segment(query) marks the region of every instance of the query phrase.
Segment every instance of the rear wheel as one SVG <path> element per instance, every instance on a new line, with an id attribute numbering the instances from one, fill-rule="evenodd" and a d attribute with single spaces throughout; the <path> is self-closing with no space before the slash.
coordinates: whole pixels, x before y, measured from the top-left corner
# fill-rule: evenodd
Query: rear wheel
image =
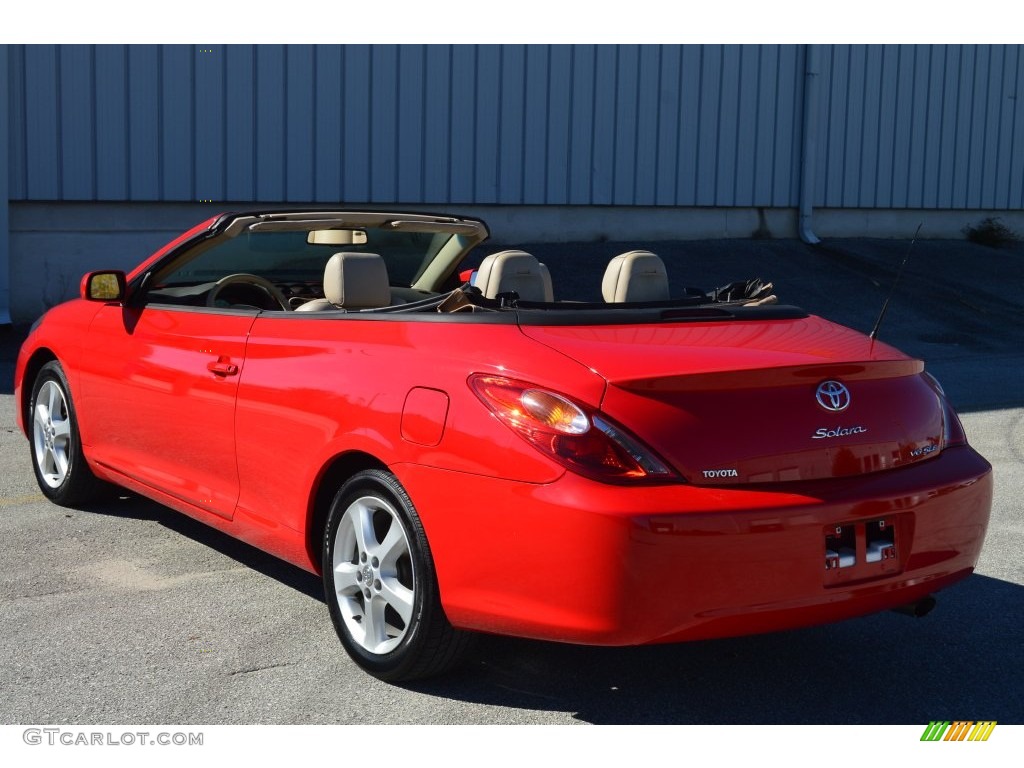
<path id="1" fill-rule="evenodd" d="M 471 642 L 472 635 L 454 629 L 448 622 L 441 607 L 433 561 L 419 517 L 405 490 L 391 474 L 377 470 L 367 470 L 352 477 L 337 493 L 329 515 L 323 543 L 323 568 L 325 592 L 333 622 L 346 651 L 364 670 L 385 681 L 404 681 L 440 674 L 456 665 Z"/>
<path id="2" fill-rule="evenodd" d="M 92 473 L 84 458 L 76 416 L 66 377 L 59 363 L 51 360 L 41 368 L 33 386 L 29 416 L 32 461 L 38 485 L 44 494 L 52 501 L 63 506 L 75 506 L 93 499 L 104 485 Z"/>

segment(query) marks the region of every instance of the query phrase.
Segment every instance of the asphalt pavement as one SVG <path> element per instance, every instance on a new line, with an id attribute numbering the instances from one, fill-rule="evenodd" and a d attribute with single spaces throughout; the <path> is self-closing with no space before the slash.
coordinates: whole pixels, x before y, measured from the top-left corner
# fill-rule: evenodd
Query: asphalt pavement
<path id="1" fill-rule="evenodd" d="M 879 337 L 927 361 L 959 408 L 971 443 L 995 465 L 996 498 L 988 537 L 976 575 L 938 594 L 937 609 L 919 621 L 891 612 L 810 629 L 743 638 L 631 649 L 587 648 L 495 637 L 483 638 L 465 667 L 448 677 L 405 686 L 383 684 L 361 673 L 346 657 L 333 631 L 318 579 L 159 505 L 129 494 L 83 511 L 59 508 L 45 501 L 34 483 L 25 438 L 15 430 L 11 383 L 13 355 L 24 329 L 0 330 L 0 723 L 71 724 L 136 723 L 728 724 L 732 723 L 925 724 L 934 719 L 994 720 L 1024 724 L 1024 502 L 1024 249 L 995 250 L 960 241 L 919 241 L 914 247 Z M 751 276 L 773 281 L 780 300 L 867 332 L 872 327 L 909 245 L 906 241 L 836 240 L 816 249 L 791 240 L 661 243 L 600 243 L 524 246 L 548 264 L 559 298 L 596 298 L 603 266 L 616 253 L 644 246 L 663 256 L 674 287 L 713 287 Z"/>

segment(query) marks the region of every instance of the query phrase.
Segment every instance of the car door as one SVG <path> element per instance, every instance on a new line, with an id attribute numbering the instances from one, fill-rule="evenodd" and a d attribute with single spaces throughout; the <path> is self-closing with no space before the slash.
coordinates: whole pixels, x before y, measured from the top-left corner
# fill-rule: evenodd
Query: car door
<path id="1" fill-rule="evenodd" d="M 234 414 L 238 382 L 243 369 L 247 334 L 259 311 L 154 305 L 127 307 L 110 304 L 99 310 L 85 339 L 81 383 L 84 411 L 93 415 L 87 449 L 94 460 L 137 481 L 227 519 L 232 519 L 238 496 L 238 475 L 235 457 Z"/>

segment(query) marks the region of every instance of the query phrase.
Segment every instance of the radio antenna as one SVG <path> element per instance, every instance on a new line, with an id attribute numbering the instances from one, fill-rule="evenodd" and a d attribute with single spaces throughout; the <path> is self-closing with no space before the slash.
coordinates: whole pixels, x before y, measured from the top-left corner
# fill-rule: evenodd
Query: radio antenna
<path id="1" fill-rule="evenodd" d="M 872 345 L 877 337 L 878 333 L 880 327 L 896 288 L 902 276 L 903 272 L 923 224 L 922 221 L 918 226 L 901 264 L 895 279 L 891 287 L 888 295 L 881 309 L 880 313 L 872 330 L 869 335 Z"/>

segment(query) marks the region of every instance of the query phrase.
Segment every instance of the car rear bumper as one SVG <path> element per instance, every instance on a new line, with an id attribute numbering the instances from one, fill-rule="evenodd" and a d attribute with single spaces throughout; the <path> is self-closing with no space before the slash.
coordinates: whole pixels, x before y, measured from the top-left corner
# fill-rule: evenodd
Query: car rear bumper
<path id="1" fill-rule="evenodd" d="M 541 486 L 409 465 L 393 467 L 421 514 L 435 561 L 443 604 L 451 623 L 463 628 L 549 640 L 598 645 L 634 645 L 758 633 L 841 620 L 911 603 L 970 574 L 977 563 L 992 507 L 992 467 L 968 446 L 957 446 L 913 467 L 840 480 L 722 488 L 681 485 L 643 488 L 602 485 L 571 474 Z M 840 540 L 847 544 L 841 568 L 828 554 Z"/>

